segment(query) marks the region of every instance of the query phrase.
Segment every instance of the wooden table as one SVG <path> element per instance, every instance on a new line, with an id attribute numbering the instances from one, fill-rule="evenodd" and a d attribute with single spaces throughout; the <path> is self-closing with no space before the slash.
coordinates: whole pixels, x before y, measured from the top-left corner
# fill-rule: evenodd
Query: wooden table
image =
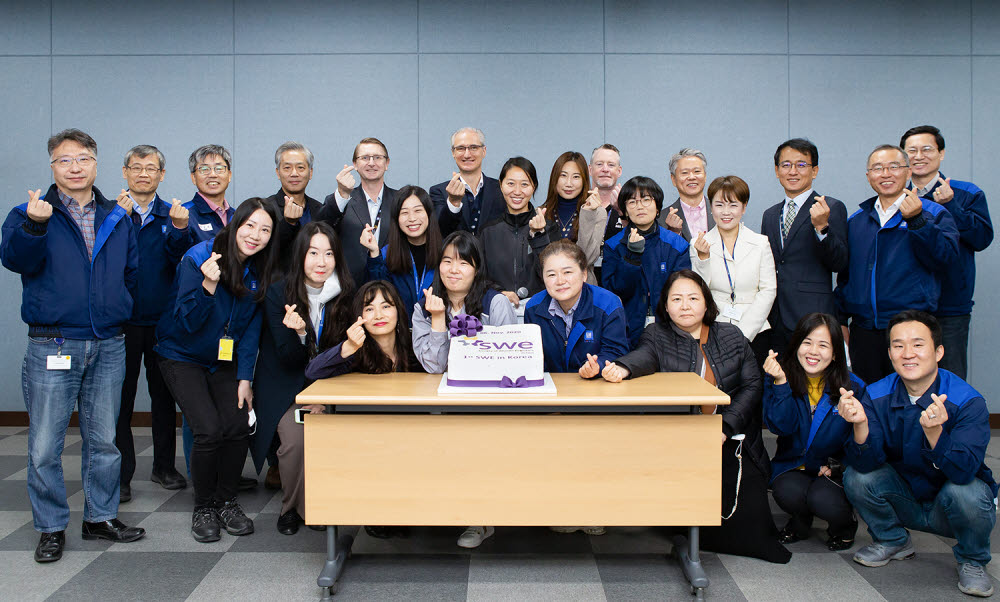
<path id="1" fill-rule="evenodd" d="M 513 394 L 484 394 L 473 389 L 463 395 L 437 395 L 441 375 L 399 373 L 382 375 L 351 374 L 316 382 L 296 396 L 297 403 L 347 406 L 371 412 L 307 415 L 305 422 L 306 519 L 309 524 L 327 525 L 328 559 L 318 581 L 327 597 L 333 593 L 352 541 L 337 536 L 336 525 L 546 526 L 565 525 L 653 526 L 721 524 L 721 416 L 659 413 L 667 406 L 728 405 L 729 397 L 693 373 L 663 373 L 615 384 L 580 379 L 577 374 L 552 374 L 558 393 L 543 395 L 526 388 Z M 697 526 L 685 545 L 674 546 L 685 573 L 699 597 L 707 583 L 698 556 Z"/>

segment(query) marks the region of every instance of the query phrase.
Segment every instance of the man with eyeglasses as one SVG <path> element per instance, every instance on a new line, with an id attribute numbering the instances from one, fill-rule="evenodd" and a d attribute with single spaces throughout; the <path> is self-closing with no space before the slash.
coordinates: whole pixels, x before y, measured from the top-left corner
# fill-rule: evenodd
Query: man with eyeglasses
<path id="1" fill-rule="evenodd" d="M 485 136 L 481 130 L 470 127 L 463 127 L 451 135 L 451 149 L 458 171 L 453 173 L 450 180 L 431 187 L 428 192 L 434 204 L 443 237 L 456 230 L 464 230 L 477 235 L 481 227 L 504 214 L 505 206 L 498 180 L 485 176 L 482 172 L 482 164 L 486 153 Z"/>
<path id="2" fill-rule="evenodd" d="M 322 203 L 306 194 L 305 190 L 313 175 L 314 155 L 308 148 L 299 142 L 289 141 L 279 146 L 275 153 L 275 171 L 280 183 L 280 190 L 266 199 L 276 207 L 278 214 L 284 216 L 277 226 L 278 239 L 281 249 L 290 251 L 291 245 L 301 226 L 309 223 L 321 213 Z M 287 272 L 290 254 L 284 251 L 279 258 L 279 269 L 283 272 Z"/>
<path id="3" fill-rule="evenodd" d="M 125 503 L 131 499 L 131 481 L 136 468 L 136 458 L 131 423 L 141 364 L 145 358 L 146 380 L 151 402 L 151 422 L 153 442 L 153 464 L 150 480 L 169 490 L 183 489 L 187 484 L 185 478 L 175 469 L 176 443 L 176 417 L 175 402 L 168 390 L 160 372 L 157 354 L 153 351 L 156 326 L 167 305 L 177 265 L 191 244 L 191 235 L 188 229 L 189 211 L 175 198 L 170 205 L 156 193 L 165 176 L 165 157 L 155 146 L 140 145 L 132 148 L 125 155 L 122 173 L 128 185 L 124 206 L 132 223 L 138 246 L 138 261 L 137 284 L 132 316 L 125 325 L 125 376 L 121 391 L 121 406 L 116 429 L 116 446 L 122 454 L 120 500 Z"/>
<path id="4" fill-rule="evenodd" d="M 812 187 L 819 170 L 818 148 L 811 142 L 800 137 L 782 142 L 774 153 L 775 174 L 785 193 L 785 199 L 764 211 L 760 232 L 768 237 L 775 263 L 777 282 L 777 295 L 768 318 L 771 329 L 767 331 L 768 347 L 783 356 L 788 340 L 802 316 L 815 312 L 835 314 L 835 301 L 833 293 L 833 274 L 844 269 L 848 262 L 846 208 L 842 202 L 832 197 L 818 195 Z"/>
<path id="5" fill-rule="evenodd" d="M 959 232 L 959 252 L 957 261 L 942 274 L 941 296 L 935 313 L 943 333 L 944 357 L 938 365 L 966 380 L 968 371 L 967 356 L 968 338 L 976 274 L 975 253 L 986 249 L 993 241 L 993 229 L 985 193 L 972 182 L 952 180 L 939 171 L 945 152 L 945 140 L 939 129 L 930 125 L 922 125 L 910 129 L 902 135 L 900 144 L 907 154 L 912 165 L 911 185 L 920 197 L 933 201 L 948 210 L 954 219 Z"/>
<path id="6" fill-rule="evenodd" d="M 368 251 L 360 242 L 361 234 L 367 225 L 372 226 L 380 248 L 386 244 L 389 230 L 395 225 L 389 223 L 392 204 L 395 199 L 396 190 L 384 185 L 384 177 L 389 165 L 389 158 L 386 146 L 377 138 L 369 137 L 361 140 L 355 148 L 352 159 L 353 165 L 345 165 L 337 176 L 337 192 L 326 196 L 319 218 L 328 222 L 340 234 L 345 259 L 355 282 L 359 284 L 365 282 Z M 357 171 L 361 182 L 357 187 L 352 171 Z"/>
<path id="7" fill-rule="evenodd" d="M 193 244 L 213 239 L 232 217 L 234 210 L 227 202 L 225 194 L 232 177 L 231 155 L 227 149 L 220 145 L 209 144 L 198 148 L 190 155 L 188 163 L 191 174 L 191 179 L 197 190 L 192 200 L 183 206 L 190 211 L 189 224 Z"/>
<path id="8" fill-rule="evenodd" d="M 658 219 L 660 224 L 690 242 L 700 232 L 707 232 L 713 228 L 715 224 L 707 199 L 704 194 L 707 178 L 707 159 L 701 151 L 691 148 L 683 148 L 670 158 L 668 166 L 671 181 L 678 192 L 678 197 L 672 204 L 663 207 Z"/>
<path id="9" fill-rule="evenodd" d="M 873 383 L 892 373 L 893 368 L 885 347 L 885 329 L 891 317 L 906 309 L 915 309 L 931 313 L 936 310 L 941 289 L 941 278 L 958 257 L 958 232 L 952 215 L 939 204 L 922 199 L 905 186 L 911 174 L 908 158 L 902 148 L 887 144 L 876 147 L 869 155 L 866 170 L 868 181 L 877 195 L 861 203 L 860 209 L 848 218 L 847 231 L 849 258 L 847 267 L 838 273 L 838 284 L 835 293 L 840 317 L 848 340 L 852 369 L 865 383 Z M 848 317 L 850 321 L 849 332 L 846 325 Z"/>
<path id="10" fill-rule="evenodd" d="M 28 325 L 29 342 L 22 369 L 23 392 L 29 417 L 27 484 L 35 528 L 41 535 L 33 557 L 37 563 L 54 562 L 61 558 L 70 516 L 61 458 L 72 411 L 79 407 L 80 430 L 84 440 L 81 460 L 84 495 L 82 537 L 124 543 L 143 538 L 144 529 L 126 526 L 118 518 L 121 455 L 115 445 L 115 431 L 125 367 L 125 347 L 122 326 L 131 317 L 137 277 L 138 258 L 135 235 L 124 209 L 93 186 L 96 175 L 97 146 L 92 137 L 76 128 L 57 133 L 47 141 L 54 182 L 43 197 L 41 190 L 29 191 L 29 201 L 12 209 L 3 225 L 0 258 L 5 268 L 21 275 L 22 289 L 21 317 Z"/>

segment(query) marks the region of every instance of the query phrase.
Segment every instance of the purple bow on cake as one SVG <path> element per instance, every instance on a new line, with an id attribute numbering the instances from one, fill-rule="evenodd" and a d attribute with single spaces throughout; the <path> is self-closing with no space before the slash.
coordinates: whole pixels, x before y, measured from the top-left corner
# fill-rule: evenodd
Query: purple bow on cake
<path id="1" fill-rule="evenodd" d="M 476 316 L 465 314 L 459 314 L 452 319 L 449 324 L 449 328 L 450 336 L 455 337 L 455 336 L 474 337 L 484 328 L 481 322 Z"/>
<path id="2" fill-rule="evenodd" d="M 527 380 L 524 376 L 520 376 L 513 380 L 507 376 L 503 376 L 500 381 L 499 387 L 504 388 L 523 388 L 528 386 Z"/>

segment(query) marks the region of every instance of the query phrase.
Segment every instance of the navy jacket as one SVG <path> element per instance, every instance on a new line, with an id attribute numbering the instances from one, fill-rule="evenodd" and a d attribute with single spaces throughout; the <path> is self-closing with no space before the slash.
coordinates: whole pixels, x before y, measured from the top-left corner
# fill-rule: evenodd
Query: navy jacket
<path id="1" fill-rule="evenodd" d="M 424 298 L 423 290 L 431 286 L 436 270 L 431 266 L 425 266 L 425 270 L 421 273 L 416 273 L 416 264 L 411 262 L 411 271 L 406 274 L 393 273 L 388 270 L 385 260 L 388 246 L 382 246 L 380 256 L 373 258 L 368 254 L 366 269 L 366 281 L 387 280 L 395 287 L 401 298 L 403 304 L 403 308 L 398 308 L 398 313 L 406 315 L 408 327 L 412 324 L 413 306 Z"/>
<path id="2" fill-rule="evenodd" d="M 626 331 L 625 313 L 621 300 L 610 291 L 584 283 L 578 305 L 572 316 L 572 325 L 568 339 L 563 319 L 548 312 L 552 298 L 547 291 L 541 291 L 527 301 L 524 311 L 524 324 L 539 324 L 541 330 L 544 358 L 544 369 L 548 372 L 576 372 L 587 360 L 587 354 L 598 355 L 598 366 L 603 369 L 606 361 L 612 361 L 628 353 L 629 347 Z"/>
<path id="3" fill-rule="evenodd" d="M 624 229 L 604 243 L 603 263 L 601 277 L 603 287 L 616 294 L 622 299 L 627 317 L 627 330 L 631 348 L 635 348 L 643 331 L 647 315 L 655 315 L 655 307 L 664 284 L 672 272 L 692 268 L 688 249 L 690 245 L 680 236 L 658 225 L 646 236 L 644 252 L 640 254 L 630 251 L 627 246 L 629 230 Z"/>
<path id="4" fill-rule="evenodd" d="M 846 449 L 845 463 L 861 473 L 871 472 L 887 462 L 908 483 L 918 501 L 932 501 L 947 480 L 959 485 L 970 483 L 976 477 L 988 484 L 996 497 L 997 485 L 990 470 L 983 461 L 990 438 L 989 411 L 981 394 L 960 378 L 943 369 L 939 369 L 937 379 L 915 404 L 911 404 L 904 384 L 895 373 L 869 386 L 860 399 L 867 417 L 870 432 L 867 441 L 859 446 L 850 436 Z M 919 421 L 920 413 L 932 403 L 931 394 L 947 395 L 945 406 L 948 416 L 935 448 L 931 449 Z"/>
<path id="5" fill-rule="evenodd" d="M 311 217 L 315 221 L 325 221 L 340 235 L 344 259 L 349 267 L 353 282 L 362 283 L 365 279 L 368 250 L 360 244 L 360 236 L 366 225 L 372 222 L 368 209 L 368 201 L 362 188 L 359 184 L 352 192 L 342 212 L 337 203 L 337 192 L 327 195 L 319 212 Z M 389 230 L 398 226 L 392 223 L 391 217 L 397 191 L 383 183 L 382 202 L 380 206 L 380 225 L 378 231 L 378 243 L 380 248 L 387 243 Z"/>
<path id="6" fill-rule="evenodd" d="M 192 200 L 182 205 L 189 210 L 189 223 L 188 227 L 191 233 L 191 244 L 213 239 L 224 226 L 217 213 L 209 207 L 206 201 L 197 191 Z M 227 224 L 232 218 L 235 211 L 231 205 L 227 212 Z"/>
<path id="7" fill-rule="evenodd" d="M 133 210 L 131 220 L 138 244 L 138 282 L 132 316 L 128 323 L 143 326 L 155 326 L 167 307 L 178 264 L 186 251 L 192 244 L 190 228 L 179 229 L 174 227 L 169 216 L 170 206 L 157 195 L 152 202 L 151 211 L 152 220 L 141 226 L 141 218 L 137 212 Z"/>
<path id="8" fill-rule="evenodd" d="M 237 363 L 237 376 L 239 380 L 252 380 L 260 336 L 262 320 L 261 313 L 251 293 L 236 299 L 221 282 L 213 295 L 206 294 L 202 284 L 204 278 L 199 266 L 211 256 L 213 241 L 205 241 L 192 246 L 181 260 L 167 311 L 163 315 L 157 327 L 157 344 L 154 350 L 164 358 L 197 364 L 214 372 L 221 362 L 218 358 L 219 341 L 225 334 L 234 339 L 234 359 Z M 257 288 L 256 275 L 248 265 L 244 270 L 243 284 L 253 293 Z"/>
<path id="9" fill-rule="evenodd" d="M 931 312 L 936 311 L 941 291 L 941 275 L 953 267 L 958 256 L 958 232 L 951 214 L 939 204 L 923 199 L 923 213 L 905 221 L 899 211 L 881 228 L 875 204 L 879 198 L 873 197 L 863 202 L 859 210 L 848 218 L 848 246 L 850 254 L 847 268 L 838 274 L 838 285 L 835 292 L 841 317 L 850 316 L 859 326 L 869 329 L 884 329 L 891 317 L 905 309 L 916 309 Z"/>
<path id="10" fill-rule="evenodd" d="M 291 256 L 292 244 L 301 227 L 309 223 L 319 215 L 322 209 L 322 203 L 308 195 L 304 195 L 305 203 L 302 215 L 296 224 L 291 224 L 284 218 L 285 192 L 280 187 L 278 192 L 265 199 L 274 206 L 279 220 L 274 229 L 276 233 L 279 251 L 277 268 L 282 275 L 287 273 Z"/>
<path id="11" fill-rule="evenodd" d="M 459 230 L 469 231 L 474 234 L 478 234 L 483 226 L 502 216 L 506 209 L 506 204 L 503 198 L 498 180 L 483 175 L 483 185 L 478 195 L 474 197 L 467 188 L 460 212 L 454 213 L 447 208 L 448 198 L 446 188 L 450 180 L 438 184 L 431 187 L 428 193 L 434 204 L 435 214 L 439 221 L 442 238 L 454 231 Z M 480 209 L 477 216 L 474 211 L 474 204 Z"/>
<path id="12" fill-rule="evenodd" d="M 48 222 L 37 223 L 27 218 L 26 203 L 12 209 L 2 227 L 2 242 L 0 246 L 0 260 L 6 268 L 21 275 L 22 291 L 21 318 L 30 326 L 51 328 L 54 336 L 76 339 L 105 339 L 120 334 L 122 325 L 131 317 L 137 279 L 138 257 L 136 238 L 125 212 L 116 202 L 107 200 L 95 186 L 95 241 L 92 261 L 89 257 L 82 233 L 58 196 L 57 186 L 53 183 L 43 199 L 54 209 Z"/>
<path id="13" fill-rule="evenodd" d="M 804 465 L 808 474 L 815 476 L 821 466 L 828 465 L 828 458 L 841 459 L 848 437 L 853 437 L 853 426 L 838 415 L 837 406 L 830 400 L 829 389 L 825 390 L 817 405 L 815 413 L 811 414 L 808 396 L 794 396 L 788 384 L 775 385 L 771 376 L 766 374 L 763 398 L 763 417 L 770 431 L 778 436 L 776 453 L 771 462 L 772 470 L 772 480 L 783 473 Z M 863 381 L 851 373 L 851 388 L 857 399 L 861 399 L 865 388 Z"/>
<path id="14" fill-rule="evenodd" d="M 955 316 L 971 314 L 976 273 L 974 252 L 985 250 L 992 242 L 994 234 L 985 193 L 972 182 L 952 180 L 950 185 L 954 193 L 952 201 L 941 205 L 951 214 L 957 227 L 959 236 L 958 259 L 941 276 L 942 286 L 936 316 Z M 938 181 L 925 197 L 933 201 L 933 192 L 941 185 Z"/>
<path id="15" fill-rule="evenodd" d="M 783 245 L 781 238 L 783 201 L 772 206 L 764 212 L 760 231 L 769 239 L 776 270 L 777 292 L 768 320 L 772 328 L 782 323 L 787 331 L 792 332 L 803 315 L 814 312 L 834 314 L 836 306 L 833 291 L 833 273 L 842 271 L 848 265 L 847 226 L 847 213 L 843 202 L 826 195 L 826 201 L 830 210 L 828 230 L 823 240 L 819 239 L 812 224 L 809 211 L 818 196 L 814 190 L 798 210 Z"/>

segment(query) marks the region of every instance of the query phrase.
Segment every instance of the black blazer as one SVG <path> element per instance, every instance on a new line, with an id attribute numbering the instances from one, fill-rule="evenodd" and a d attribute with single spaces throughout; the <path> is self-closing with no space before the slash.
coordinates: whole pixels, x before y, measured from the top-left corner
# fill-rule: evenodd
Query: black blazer
<path id="1" fill-rule="evenodd" d="M 360 237 L 366 225 L 372 221 L 369 215 L 365 194 L 359 184 L 352 192 L 345 209 L 342 213 L 337 205 L 336 192 L 326 196 L 319 217 L 314 217 L 328 222 L 336 231 L 340 237 L 345 259 L 356 287 L 360 287 L 365 281 L 368 250 L 360 244 Z M 390 227 L 396 227 L 391 221 L 391 210 L 397 191 L 383 184 L 384 188 L 381 208 L 380 227 L 378 244 L 379 248 L 386 245 Z"/>
<path id="2" fill-rule="evenodd" d="M 683 223 L 680 235 L 689 243 L 692 239 L 692 234 L 690 231 L 681 206 L 682 201 L 678 198 L 676 201 L 661 211 L 658 221 L 659 225 L 669 230 L 666 224 L 666 217 L 669 213 L 670 208 L 675 208 Z M 711 213 L 709 202 L 706 200 L 707 231 L 712 229 L 715 224 L 714 219 Z"/>
<path id="3" fill-rule="evenodd" d="M 435 214 L 439 221 L 442 239 L 455 230 L 462 230 L 478 234 L 485 225 L 503 216 L 507 208 L 501 192 L 499 181 L 483 175 L 483 184 L 480 194 L 481 209 L 478 221 L 474 221 L 469 200 L 471 196 L 467 189 L 461 210 L 457 213 L 453 213 L 447 206 L 448 198 L 446 188 L 450 180 L 438 184 L 431 187 L 428 193 L 434 204 Z"/>
<path id="4" fill-rule="evenodd" d="M 321 202 L 305 194 L 306 211 L 297 223 L 293 225 L 288 223 L 283 216 L 286 192 L 279 188 L 278 192 L 264 199 L 275 207 L 279 221 L 276 228 L 278 246 L 278 268 L 282 275 L 286 274 L 289 267 L 292 244 L 302 225 L 316 219 L 324 206 Z"/>
<path id="5" fill-rule="evenodd" d="M 792 331 L 801 317 L 812 312 L 821 312 L 835 315 L 833 288 L 833 274 L 847 268 L 848 260 L 847 231 L 847 217 L 845 205 L 834 197 L 826 196 L 826 201 L 830 209 L 829 226 L 826 238 L 820 242 L 812 225 L 809 210 L 818 196 L 814 190 L 803 206 L 799 208 L 789 232 L 783 249 L 781 242 L 781 227 L 783 200 L 764 211 L 760 230 L 769 240 L 774 258 L 777 278 L 777 295 L 768 319 L 772 325 L 783 324 L 788 331 Z"/>

